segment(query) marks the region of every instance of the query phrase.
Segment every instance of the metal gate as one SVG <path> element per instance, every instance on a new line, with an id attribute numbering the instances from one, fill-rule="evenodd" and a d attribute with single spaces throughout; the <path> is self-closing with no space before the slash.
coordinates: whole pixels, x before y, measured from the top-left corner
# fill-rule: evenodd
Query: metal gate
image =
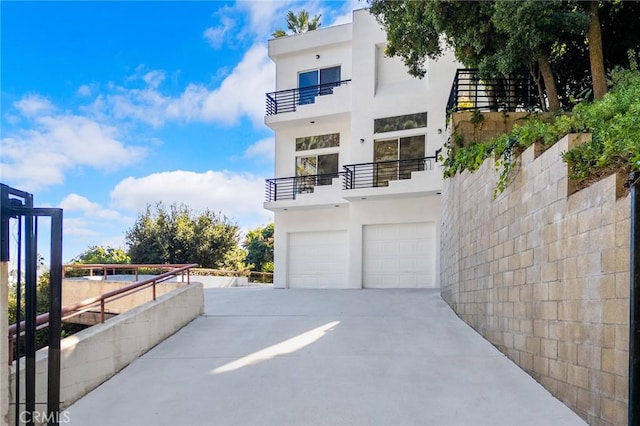
<path id="1" fill-rule="evenodd" d="M 13 255 L 17 271 L 16 278 L 17 318 L 16 323 L 18 327 L 16 346 L 19 347 L 21 338 L 25 348 L 25 361 L 24 378 L 20 377 L 21 360 L 19 356 L 15 356 L 15 400 L 12 407 L 15 411 L 15 425 L 24 424 L 31 425 L 45 421 L 48 425 L 58 425 L 60 413 L 60 354 L 61 308 L 62 254 L 62 209 L 50 208 L 34 208 L 32 194 L 0 184 L 0 262 L 9 262 Z M 36 325 L 38 246 L 38 227 L 40 218 L 50 218 L 50 272 L 49 295 L 47 393 L 46 401 L 36 401 Z M 11 239 L 10 231 L 14 228 L 16 249 L 15 253 L 10 253 Z M 25 310 L 23 319 L 20 311 L 23 285 Z M 21 384 L 24 380 L 24 400 L 21 401 Z"/>

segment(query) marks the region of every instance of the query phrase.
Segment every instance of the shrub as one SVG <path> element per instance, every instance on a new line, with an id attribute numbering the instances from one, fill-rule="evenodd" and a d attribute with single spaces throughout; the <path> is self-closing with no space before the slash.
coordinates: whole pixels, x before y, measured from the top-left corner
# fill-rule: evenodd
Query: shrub
<path id="1" fill-rule="evenodd" d="M 499 175 L 495 196 L 503 191 L 508 184 L 516 161 L 517 154 L 537 142 L 547 148 L 568 133 L 592 133 L 592 140 L 562 154 L 563 159 L 571 169 L 570 178 L 586 183 L 614 172 L 628 172 L 632 170 L 640 170 L 640 72 L 636 70 L 616 70 L 610 75 L 614 87 L 603 99 L 590 103 L 581 103 L 575 106 L 571 114 L 566 114 L 545 118 L 535 114 L 523 123 L 515 125 L 511 133 L 498 136 L 486 142 L 464 147 L 449 148 L 449 157 L 445 161 L 444 177 L 450 177 L 465 170 L 472 172 L 476 171 L 485 159 L 494 154 Z"/>

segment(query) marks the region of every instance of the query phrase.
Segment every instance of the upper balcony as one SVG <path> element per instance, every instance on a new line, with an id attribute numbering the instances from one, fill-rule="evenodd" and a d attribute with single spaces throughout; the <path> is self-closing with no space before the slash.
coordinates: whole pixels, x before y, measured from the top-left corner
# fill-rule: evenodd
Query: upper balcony
<path id="1" fill-rule="evenodd" d="M 307 121 L 319 117 L 345 114 L 350 112 L 351 96 L 350 79 L 328 83 L 266 93 L 266 111 L 265 124 L 272 128 L 276 128 L 281 123 L 290 123 L 296 120 L 302 120 Z"/>
<path id="2" fill-rule="evenodd" d="M 513 73 L 506 78 L 482 78 L 478 69 L 457 69 L 446 107 L 447 116 L 455 112 L 474 110 L 486 112 L 498 112 L 503 111 L 508 112 L 540 110 L 540 103 L 535 84 L 527 72 Z"/>

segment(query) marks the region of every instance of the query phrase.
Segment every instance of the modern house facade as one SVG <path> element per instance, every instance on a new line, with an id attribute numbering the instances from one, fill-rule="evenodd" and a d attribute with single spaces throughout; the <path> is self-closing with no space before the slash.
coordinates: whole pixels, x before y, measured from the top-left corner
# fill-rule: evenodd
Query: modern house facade
<path id="1" fill-rule="evenodd" d="M 264 123 L 275 131 L 275 178 L 267 180 L 265 208 L 275 213 L 275 263 L 274 286 L 278 288 L 400 288 L 439 287 L 439 222 L 441 209 L 442 176 L 438 156 L 445 141 L 445 106 L 458 63 L 451 52 L 436 61 L 428 60 L 426 78 L 418 79 L 410 76 L 400 59 L 385 57 L 386 34 L 366 9 L 353 12 L 353 22 L 269 41 L 269 55 L 276 65 L 276 92 L 266 94 L 267 112 Z"/>

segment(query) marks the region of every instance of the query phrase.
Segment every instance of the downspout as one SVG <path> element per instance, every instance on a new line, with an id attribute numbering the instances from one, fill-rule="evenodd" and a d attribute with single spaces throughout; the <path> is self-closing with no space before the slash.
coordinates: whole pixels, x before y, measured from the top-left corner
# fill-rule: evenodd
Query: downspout
<path id="1" fill-rule="evenodd" d="M 640 183 L 640 171 L 635 171 L 630 174 L 627 184 L 631 189 L 630 194 L 630 300 L 629 343 L 629 371 L 628 426 L 640 426 L 640 216 L 640 198 L 638 194 Z"/>

